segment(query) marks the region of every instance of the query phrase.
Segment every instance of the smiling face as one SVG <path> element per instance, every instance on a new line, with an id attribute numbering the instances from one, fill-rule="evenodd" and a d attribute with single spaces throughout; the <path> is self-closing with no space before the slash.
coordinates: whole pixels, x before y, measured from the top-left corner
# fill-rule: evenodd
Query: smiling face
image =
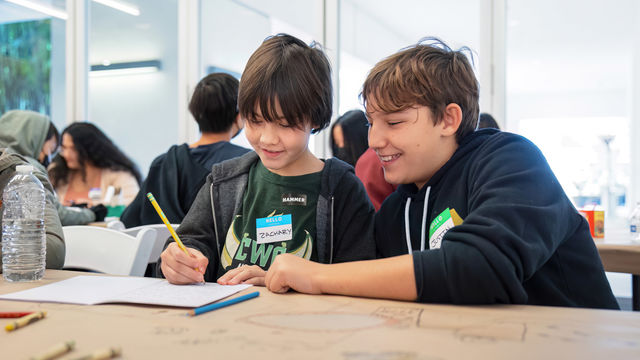
<path id="1" fill-rule="evenodd" d="M 293 176 L 302 175 L 317 171 L 318 162 L 322 163 L 307 149 L 311 130 L 311 125 L 307 123 L 301 128 L 291 126 L 283 116 L 278 102 L 276 101 L 276 112 L 278 116 L 277 120 L 273 122 L 265 121 L 258 105 L 254 111 L 255 117 L 247 119 L 245 127 L 246 137 L 260 158 L 265 167 L 274 173 L 283 176 Z"/>
<path id="2" fill-rule="evenodd" d="M 81 168 L 81 165 L 78 160 L 78 153 L 73 142 L 72 138 L 69 134 L 65 133 L 62 136 L 61 155 L 65 160 L 69 169 L 77 170 Z"/>
<path id="3" fill-rule="evenodd" d="M 370 124 L 369 135 L 369 146 L 375 150 L 383 166 L 386 181 L 393 184 L 407 184 L 414 183 L 419 189 L 448 161 L 455 151 L 457 144 L 446 121 L 442 121 L 434 125 L 433 114 L 427 106 L 415 106 L 395 113 L 385 113 L 378 109 L 375 99 L 370 99 L 367 103 L 367 116 Z"/>

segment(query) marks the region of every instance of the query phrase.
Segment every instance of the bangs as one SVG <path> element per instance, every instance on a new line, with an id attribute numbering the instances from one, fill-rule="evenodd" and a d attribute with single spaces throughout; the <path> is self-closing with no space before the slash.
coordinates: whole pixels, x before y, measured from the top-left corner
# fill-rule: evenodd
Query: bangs
<path id="1" fill-rule="evenodd" d="M 309 113 L 316 105 L 311 99 L 318 97 L 300 82 L 301 74 L 296 74 L 296 70 L 286 72 L 283 65 L 278 66 L 274 64 L 274 68 L 268 69 L 256 79 L 245 82 L 256 85 L 245 86 L 246 96 L 243 100 L 248 105 L 253 103 L 253 106 L 242 106 L 240 110 L 243 117 L 250 118 L 262 117 L 266 122 L 280 122 L 284 120 L 289 125 L 300 129 L 304 128 L 306 123 L 311 121 Z M 268 80 L 263 74 L 271 74 Z M 278 113 L 278 106 L 281 112 Z"/>
<path id="2" fill-rule="evenodd" d="M 403 111 L 417 104 L 427 106 L 432 105 L 424 103 L 424 93 L 420 90 L 424 81 L 402 71 L 402 67 L 400 64 L 393 67 L 384 68 L 383 66 L 376 66 L 371 72 L 363 87 L 361 95 L 364 107 L 369 107 L 371 101 L 375 101 L 374 111 L 380 111 L 388 113 Z"/>

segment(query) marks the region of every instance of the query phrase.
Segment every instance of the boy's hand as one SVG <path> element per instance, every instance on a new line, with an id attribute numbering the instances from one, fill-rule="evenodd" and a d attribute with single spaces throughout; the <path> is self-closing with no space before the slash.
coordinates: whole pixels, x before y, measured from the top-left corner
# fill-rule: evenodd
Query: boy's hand
<path id="1" fill-rule="evenodd" d="M 161 269 L 166 279 L 173 284 L 183 284 L 200 283 L 204 282 L 204 273 L 208 264 L 208 260 L 200 251 L 187 247 L 190 256 L 186 255 L 174 241 L 161 253 Z"/>
<path id="2" fill-rule="evenodd" d="M 263 269 L 256 265 L 244 265 L 226 272 L 223 276 L 219 278 L 217 282 L 222 285 L 235 285 L 243 283 L 246 284 L 251 284 L 259 286 L 265 286 L 265 277 L 266 273 Z"/>
<path id="3" fill-rule="evenodd" d="M 322 292 L 316 276 L 321 272 L 323 265 L 303 259 L 294 255 L 285 253 L 277 256 L 268 271 L 265 277 L 265 282 L 266 286 L 270 291 L 278 293 L 283 293 L 291 289 L 299 292 L 311 294 L 321 294 Z"/>

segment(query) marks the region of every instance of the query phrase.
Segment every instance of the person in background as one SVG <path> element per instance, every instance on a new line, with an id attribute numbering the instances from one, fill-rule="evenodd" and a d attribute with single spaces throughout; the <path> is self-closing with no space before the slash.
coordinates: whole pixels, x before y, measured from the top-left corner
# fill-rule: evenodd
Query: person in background
<path id="1" fill-rule="evenodd" d="M 384 170 L 375 150 L 369 147 L 360 157 L 356 163 L 355 168 L 356 176 L 361 180 L 374 207 L 378 211 L 384 201 L 390 194 L 394 192 L 397 186 L 386 181 L 384 177 Z"/>
<path id="2" fill-rule="evenodd" d="M 382 167 L 374 151 L 368 148 L 367 131 L 368 133 L 368 125 L 366 117 L 363 111 L 359 110 L 351 110 L 344 114 L 335 121 L 331 129 L 331 146 L 334 157 L 344 161 L 355 167 L 355 171 L 356 175 L 363 183 L 368 196 L 376 211 L 379 209 L 381 204 L 388 195 L 395 190 L 395 186 L 386 182 L 384 178 Z"/>
<path id="3" fill-rule="evenodd" d="M 472 66 L 462 50 L 453 50 L 438 39 L 431 38 L 400 51 L 376 64 L 366 78 L 362 92 L 369 122 L 369 143 L 383 163 L 386 181 L 402 185 L 385 200 L 375 219 L 376 248 L 383 259 L 337 264 L 318 264 L 286 254 L 278 254 L 265 278 L 265 285 L 273 292 L 285 292 L 291 289 L 307 293 L 324 293 L 417 301 L 429 303 L 476 304 L 519 304 L 618 309 L 586 220 L 570 202 L 539 149 L 524 137 L 494 129 L 475 131 L 478 121 L 478 83 Z"/>
<path id="4" fill-rule="evenodd" d="M 497 122 L 493 117 L 493 116 L 487 113 L 480 113 L 477 129 L 490 128 L 498 129 L 499 130 L 500 128 Z"/>
<path id="5" fill-rule="evenodd" d="M 249 59 L 241 79 L 238 100 L 239 112 L 246 121 L 246 136 L 255 151 L 215 165 L 177 232 L 190 253 L 186 255 L 171 239 L 161 256 L 158 275 L 166 277 L 170 283 L 183 284 L 216 280 L 221 284 L 249 283 L 264 286 L 264 276 L 277 254 L 284 253 L 322 263 L 331 263 L 373 258 L 375 254 L 372 230 L 374 210 L 360 181 L 356 178 L 352 167 L 338 159 L 319 160 L 308 148 L 310 135 L 324 129 L 330 122 L 332 111 L 331 66 L 323 51 L 290 35 L 279 34 L 266 39 Z"/>
<path id="6" fill-rule="evenodd" d="M 222 73 L 214 73 L 206 76 L 196 86 L 189 105 L 189 110 L 198 124 L 201 135 L 199 140 L 191 144 L 173 145 L 166 153 L 159 156 L 152 162 L 147 176 L 134 200 L 123 212 L 120 219 L 127 228 L 149 224 L 160 224 L 163 222 L 145 195 L 149 192 L 153 193 L 170 223 L 177 224 L 181 223 L 215 163 L 242 155 L 251 150 L 230 143 L 229 141 L 241 131 L 243 124 L 237 109 L 238 80 L 230 75 Z"/>
<path id="7" fill-rule="evenodd" d="M 45 215 L 44 222 L 46 242 L 46 268 L 53 269 L 60 269 L 63 267 L 65 258 L 65 246 L 62 228 L 56 207 L 54 203 L 53 189 L 44 171 L 39 168 L 34 166 L 33 174 L 38 178 L 44 187 L 45 191 Z M 27 157 L 15 153 L 14 150 L 6 148 L 0 148 L 0 194 L 2 194 L 5 188 L 16 171 L 16 166 L 29 164 L 34 165 Z M 2 248 L 0 245 L 0 274 L 2 271 Z M 3 212 L 0 210 L 0 223 L 2 223 L 2 218 Z"/>
<path id="8" fill-rule="evenodd" d="M 331 145 L 333 156 L 344 161 L 354 167 L 357 160 L 368 148 L 367 137 L 367 120 L 363 111 L 359 110 L 351 110 L 339 117 L 332 126 L 331 131 Z"/>
<path id="9" fill-rule="evenodd" d="M 62 134 L 62 140 L 61 153 L 55 157 L 49 168 L 49 176 L 61 202 L 66 205 L 81 204 L 94 205 L 89 196 L 89 190 L 96 188 L 100 189 L 101 196 L 105 196 L 108 187 L 112 186 L 120 191 L 124 205 L 129 204 L 135 197 L 138 191 L 141 178 L 139 171 L 132 161 L 95 125 L 85 122 L 76 122 L 65 128 Z"/>
<path id="10" fill-rule="evenodd" d="M 36 172 L 40 172 L 46 176 L 47 172 L 46 168 L 57 151 L 60 139 L 59 132 L 47 116 L 32 111 L 22 110 L 12 110 L 0 117 L 0 148 L 6 148 L 6 152 L 16 153 L 26 158 L 29 163 L 35 167 Z M 62 226 L 73 225 L 81 225 L 96 221 L 103 221 L 108 209 L 98 203 L 90 209 L 63 206 L 57 198 L 54 191 L 46 191 L 47 199 L 56 207 Z"/>

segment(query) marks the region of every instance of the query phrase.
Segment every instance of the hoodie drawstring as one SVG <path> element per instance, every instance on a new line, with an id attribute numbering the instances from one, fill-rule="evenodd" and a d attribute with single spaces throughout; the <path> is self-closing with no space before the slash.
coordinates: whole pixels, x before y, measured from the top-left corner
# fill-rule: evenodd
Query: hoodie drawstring
<path id="1" fill-rule="evenodd" d="M 428 202 L 430 191 L 430 185 L 426 190 L 425 194 L 423 212 L 421 227 L 421 245 L 420 250 L 423 251 L 425 250 L 426 240 L 426 221 L 428 209 Z M 409 255 L 413 252 L 411 242 L 410 233 L 409 212 L 411 200 L 412 198 L 408 197 L 405 207 L 405 212 L 404 216 L 405 220 L 405 234 L 407 245 Z"/>

